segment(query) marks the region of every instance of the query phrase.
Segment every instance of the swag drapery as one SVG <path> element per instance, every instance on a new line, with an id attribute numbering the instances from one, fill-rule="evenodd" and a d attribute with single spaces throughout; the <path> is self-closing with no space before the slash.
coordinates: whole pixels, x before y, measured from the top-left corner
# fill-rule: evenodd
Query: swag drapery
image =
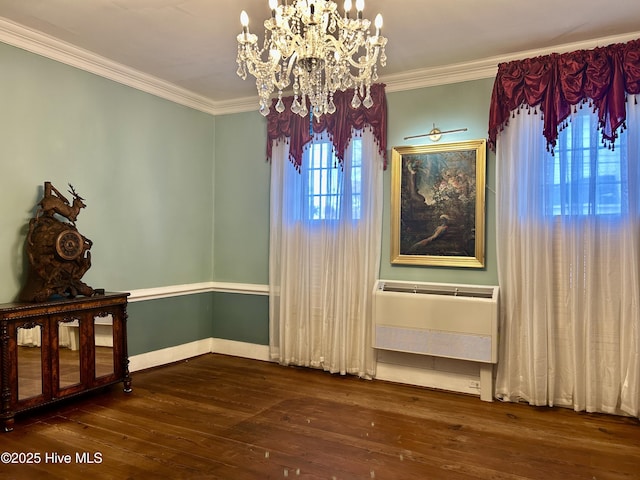
<path id="1" fill-rule="evenodd" d="M 337 110 L 334 114 L 315 117 L 311 123 L 309 117 L 302 117 L 291 112 L 290 107 L 294 97 L 283 97 L 286 109 L 281 113 L 276 112 L 273 105 L 267 119 L 267 159 L 272 161 L 274 144 L 284 140 L 289 144 L 289 158 L 298 170 L 302 163 L 303 150 L 311 142 L 313 135 L 325 132 L 329 135 L 337 158 L 341 163 L 354 131 L 360 131 L 366 128 L 371 130 L 378 146 L 378 150 L 384 161 L 384 165 L 386 169 L 386 146 L 387 112 L 385 89 L 383 84 L 373 84 L 371 88 L 371 97 L 374 103 L 372 107 L 368 109 L 362 106 L 356 109 L 350 107 L 353 96 L 353 90 L 335 92 L 334 101 Z"/>
<path id="2" fill-rule="evenodd" d="M 489 139 L 496 152 L 498 276 L 501 289 L 500 347 L 495 396 L 505 400 L 524 400 L 534 405 L 567 405 L 579 410 L 640 415 L 640 195 L 640 109 L 636 94 L 640 93 L 640 40 L 599 48 L 500 64 L 491 104 Z M 605 181 L 614 189 L 603 205 L 611 210 L 602 213 L 598 193 Z M 564 136 L 576 131 L 578 115 L 594 123 L 580 135 Z M 582 111 L 586 103 L 591 103 L 591 112 Z M 567 146 L 561 148 L 560 137 Z"/>
<path id="3" fill-rule="evenodd" d="M 489 146 L 495 149 L 497 135 L 508 125 L 510 116 L 523 108 L 538 109 L 542 112 L 543 134 L 550 149 L 555 146 L 559 129 L 569 116 L 575 106 L 584 102 L 590 102 L 599 119 L 599 124 L 604 142 L 613 144 L 626 119 L 625 103 L 629 94 L 640 94 L 640 39 L 628 42 L 587 50 L 580 50 L 563 54 L 554 54 L 500 64 L 494 85 L 490 109 L 489 128 Z"/>
<path id="4" fill-rule="evenodd" d="M 268 134 L 267 155 L 271 163 L 269 287 L 270 329 L 270 357 L 281 364 L 313 367 L 336 373 L 372 377 L 375 373 L 374 355 L 370 340 L 371 328 L 372 292 L 378 274 L 381 250 L 382 204 L 383 194 L 382 175 L 386 162 L 386 103 L 383 85 L 374 85 L 370 91 L 375 105 L 370 109 L 353 109 L 350 105 L 353 92 L 337 92 L 334 98 L 337 112 L 313 120 L 313 136 L 310 131 L 309 116 L 302 118 L 288 111 L 292 98 L 283 99 L 288 110 L 278 115 L 274 108 L 268 117 Z M 323 171 L 310 173 L 309 155 L 333 150 L 335 157 Z M 310 214 L 311 191 L 331 201 L 332 209 L 328 216 Z M 318 181 L 322 187 L 318 190 L 312 183 Z M 332 177 L 330 184 L 322 178 Z"/>

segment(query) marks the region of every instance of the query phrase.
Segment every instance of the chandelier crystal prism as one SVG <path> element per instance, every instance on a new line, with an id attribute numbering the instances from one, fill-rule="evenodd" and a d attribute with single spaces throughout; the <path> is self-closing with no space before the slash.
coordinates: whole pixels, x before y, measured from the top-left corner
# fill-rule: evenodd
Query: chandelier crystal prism
<path id="1" fill-rule="evenodd" d="M 370 34 L 371 21 L 363 18 L 364 0 L 357 0 L 355 17 L 351 18 L 352 0 L 346 0 L 341 14 L 335 2 L 323 0 L 299 0 L 289 1 L 268 0 L 272 16 L 264 21 L 265 33 L 263 45 L 259 45 L 258 36 L 249 32 L 249 20 L 245 10 L 241 14 L 242 32 L 238 36 L 237 74 L 245 80 L 248 73 L 255 77 L 259 100 L 259 112 L 265 116 L 269 114 L 272 95 L 276 92 L 278 100 L 275 107 L 279 113 L 284 112 L 283 92 L 291 88 L 293 92 L 292 112 L 303 117 L 311 111 L 313 116 L 335 113 L 336 109 L 333 99 L 335 91 L 353 88 L 354 94 L 351 104 L 355 109 L 362 105 L 369 109 L 373 104 L 369 87 L 378 80 L 378 61 L 383 68 L 386 64 L 385 46 L 388 40 L 381 35 L 382 18 L 379 13 L 375 20 L 375 35 Z"/>

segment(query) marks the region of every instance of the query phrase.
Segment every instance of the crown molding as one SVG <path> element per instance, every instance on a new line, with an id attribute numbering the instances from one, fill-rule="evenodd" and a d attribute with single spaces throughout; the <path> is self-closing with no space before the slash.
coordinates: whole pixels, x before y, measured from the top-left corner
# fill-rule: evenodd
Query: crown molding
<path id="1" fill-rule="evenodd" d="M 473 61 L 405 72 L 381 77 L 380 81 L 385 84 L 387 92 L 395 92 L 482 79 L 494 77 L 497 73 L 498 65 L 502 63 L 556 53 L 564 53 L 578 50 L 589 49 L 617 43 L 623 43 L 640 38 L 640 32 L 610 36 L 586 41 L 564 44 L 542 49 L 537 49 L 525 51 Z"/>
<path id="2" fill-rule="evenodd" d="M 215 114 L 218 115 L 229 114 L 253 111 L 258 111 L 259 99 L 257 95 L 252 97 L 247 97 L 215 102 Z"/>
<path id="3" fill-rule="evenodd" d="M 45 34 L 11 21 L 0 16 L 0 42 L 2 42 L 105 78 L 187 107 L 212 114 L 217 114 L 216 102 L 153 76 L 141 72 Z"/>
<path id="4" fill-rule="evenodd" d="M 458 83 L 466 81 L 488 78 L 495 76 L 497 72 L 497 68 L 498 62 L 491 59 L 455 64 L 445 66 L 414 70 L 404 72 L 380 77 L 380 82 L 385 84 L 385 88 L 386 92 L 395 92 L 411 90 L 428 87 Z"/>
<path id="5" fill-rule="evenodd" d="M 252 111 L 257 111 L 257 97 L 247 97 L 223 101 L 215 101 L 150 75 L 146 74 L 32 29 L 0 17 L 0 42 L 8 44 L 103 77 L 187 107 L 214 115 L 219 115 Z M 547 48 L 525 51 L 473 61 L 410 71 L 380 77 L 380 82 L 385 83 L 387 92 L 396 92 L 495 77 L 499 63 L 555 53 L 563 53 L 576 50 L 589 49 L 616 43 L 621 43 L 640 38 L 640 31 L 631 33 L 611 36 L 586 41 L 570 43 Z"/>

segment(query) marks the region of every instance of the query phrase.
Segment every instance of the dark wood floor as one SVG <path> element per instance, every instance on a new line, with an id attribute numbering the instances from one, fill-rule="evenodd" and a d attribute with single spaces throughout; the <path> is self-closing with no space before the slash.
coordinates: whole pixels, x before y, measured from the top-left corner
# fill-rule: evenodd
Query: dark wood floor
<path id="1" fill-rule="evenodd" d="M 481 402 L 477 397 L 433 391 L 421 388 L 337 376 L 314 370 L 283 367 L 268 363 L 212 354 L 133 375 L 133 394 L 124 394 L 119 384 L 98 395 L 80 398 L 17 419 L 14 432 L 0 434 L 0 452 L 21 452 L 41 455 L 39 465 L 0 464 L 0 479 L 50 478 L 94 480 L 101 479 L 152 479 L 167 478 L 240 480 L 247 479 L 371 479 L 424 480 L 428 479 L 571 480 L 640 479 L 640 425 L 637 419 L 580 413 L 558 408 L 536 408 L 525 405 Z M 51 463 L 71 454 L 70 464 Z"/>

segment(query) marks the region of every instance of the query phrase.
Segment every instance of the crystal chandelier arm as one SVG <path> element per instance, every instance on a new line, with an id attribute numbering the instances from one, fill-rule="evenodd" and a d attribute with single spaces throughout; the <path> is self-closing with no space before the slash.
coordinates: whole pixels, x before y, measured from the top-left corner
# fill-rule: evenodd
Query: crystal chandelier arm
<path id="1" fill-rule="evenodd" d="M 360 48 L 356 47 L 346 51 L 342 48 L 340 43 L 334 38 L 330 37 L 327 41 L 326 49 L 331 52 L 337 64 L 343 64 L 346 68 L 347 64 L 360 72 L 356 77 L 354 74 L 354 78 L 358 78 L 369 75 L 368 72 L 377 62 L 381 52 L 384 48 L 387 40 L 383 37 L 379 37 L 372 41 L 366 43 L 365 50 L 359 57 L 357 55 Z"/>
<path id="2" fill-rule="evenodd" d="M 282 70 L 280 70 L 280 81 L 277 80 L 277 75 L 274 75 L 274 84 L 277 90 L 282 91 L 289 87 L 291 83 L 291 76 L 292 70 L 297 60 L 297 54 L 295 51 L 287 60 L 283 59 L 282 62 Z M 286 70 L 284 68 L 286 65 Z"/>

